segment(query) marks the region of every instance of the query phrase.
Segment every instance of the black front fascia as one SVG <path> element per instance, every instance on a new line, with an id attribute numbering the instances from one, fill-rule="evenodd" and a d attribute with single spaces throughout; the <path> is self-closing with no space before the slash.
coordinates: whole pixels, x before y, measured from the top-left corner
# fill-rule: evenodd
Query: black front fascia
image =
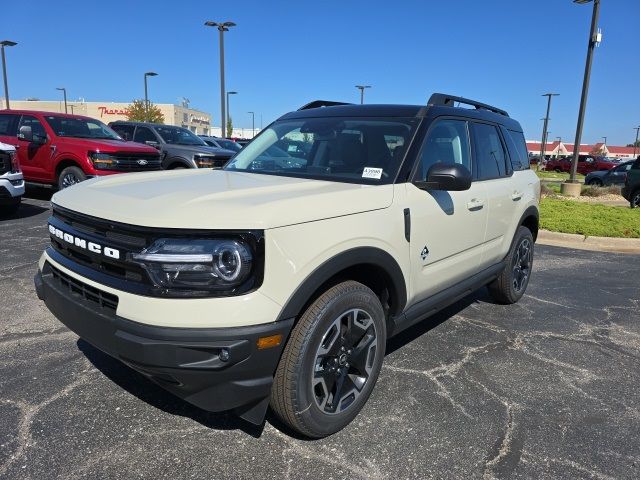
<path id="1" fill-rule="evenodd" d="M 243 231 L 229 230 L 208 230 L 196 229 L 190 230 L 134 226 L 105 220 L 71 211 L 54 205 L 53 214 L 48 220 L 49 225 L 71 236 L 61 238 L 49 230 L 52 245 L 47 249 L 47 253 L 53 260 L 84 277 L 119 290 L 141 295 L 168 298 L 200 298 L 204 297 L 189 297 L 166 290 L 153 284 L 145 270 L 137 263 L 129 260 L 130 254 L 141 252 L 159 238 L 201 239 L 239 239 L 250 247 L 254 256 L 252 275 L 241 285 L 231 290 L 212 291 L 207 297 L 243 295 L 257 289 L 261 286 L 264 274 L 264 232 L 260 230 Z M 93 243 L 101 247 L 97 252 L 75 244 L 76 238 Z M 105 254 L 106 248 L 118 250 L 119 254 L 117 259 Z"/>

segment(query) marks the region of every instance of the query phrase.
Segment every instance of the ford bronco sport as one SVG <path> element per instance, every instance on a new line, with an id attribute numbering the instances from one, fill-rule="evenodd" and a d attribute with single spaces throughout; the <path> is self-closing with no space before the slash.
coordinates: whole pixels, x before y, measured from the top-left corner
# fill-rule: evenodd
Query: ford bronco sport
<path id="1" fill-rule="evenodd" d="M 35 281 L 37 293 L 57 318 L 84 339 L 190 403 L 210 411 L 232 411 L 251 422 L 262 423 L 268 406 L 290 427 L 308 437 L 322 437 L 338 431 L 354 419 L 372 392 L 383 363 L 387 339 L 486 284 L 497 303 L 512 304 L 522 297 L 530 279 L 538 221 L 539 179 L 530 169 L 524 137 L 519 123 L 498 108 L 463 98 L 434 93 L 426 106 L 390 105 L 354 105 L 315 101 L 274 121 L 220 170 L 186 170 L 94 180 L 55 194 L 48 229 L 52 243 L 42 255 Z M 282 139 L 308 143 L 304 157 L 271 156 L 268 149 Z M 458 101 L 474 108 L 454 107 Z"/>

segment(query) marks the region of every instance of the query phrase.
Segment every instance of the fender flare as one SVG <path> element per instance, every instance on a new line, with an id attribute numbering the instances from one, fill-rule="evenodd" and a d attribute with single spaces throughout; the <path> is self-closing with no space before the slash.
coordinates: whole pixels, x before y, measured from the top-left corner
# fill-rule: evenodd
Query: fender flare
<path id="1" fill-rule="evenodd" d="M 162 160 L 162 167 L 165 171 L 168 167 L 174 164 L 178 163 L 185 167 L 186 168 L 193 168 L 193 166 L 191 162 L 183 157 L 170 157 L 167 159 Z"/>
<path id="2" fill-rule="evenodd" d="M 539 222 L 539 210 L 537 206 L 532 205 L 527 208 L 523 213 L 518 223 L 519 226 L 524 225 L 526 219 L 530 217 L 535 217 L 536 223 L 536 231 L 532 232 L 535 241 L 537 237 Z"/>
<path id="3" fill-rule="evenodd" d="M 318 289 L 330 279 L 346 269 L 360 265 L 367 265 L 382 269 L 385 273 L 390 295 L 393 301 L 392 314 L 397 314 L 403 311 L 407 300 L 406 284 L 402 270 L 396 261 L 387 251 L 374 247 L 358 247 L 344 251 L 321 264 L 300 284 L 286 302 L 278 316 L 278 320 L 284 320 L 299 316 L 306 304 Z"/>

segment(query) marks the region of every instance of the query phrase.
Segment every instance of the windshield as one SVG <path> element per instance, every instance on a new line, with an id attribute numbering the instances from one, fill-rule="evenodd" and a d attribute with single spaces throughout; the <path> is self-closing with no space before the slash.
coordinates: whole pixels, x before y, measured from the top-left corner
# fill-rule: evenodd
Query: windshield
<path id="1" fill-rule="evenodd" d="M 405 150 L 417 124 L 417 118 L 359 118 L 336 117 L 332 118 L 308 118 L 278 121 L 266 129 L 248 145 L 241 150 L 224 169 L 229 170 L 356 183 L 379 184 L 391 183 L 395 178 Z"/>
<path id="2" fill-rule="evenodd" d="M 77 117 L 46 116 L 45 119 L 57 136 L 64 137 L 84 138 L 95 139 L 123 140 L 116 132 L 98 120 L 86 118 Z"/>
<path id="3" fill-rule="evenodd" d="M 187 129 L 183 128 L 163 125 L 154 127 L 157 132 L 167 144 L 184 145 L 190 145 L 207 146 L 206 142 L 196 135 Z"/>

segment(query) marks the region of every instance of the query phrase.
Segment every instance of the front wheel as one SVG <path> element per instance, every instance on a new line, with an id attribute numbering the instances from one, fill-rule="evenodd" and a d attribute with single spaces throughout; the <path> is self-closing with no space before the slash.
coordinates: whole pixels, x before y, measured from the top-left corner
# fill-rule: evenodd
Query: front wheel
<path id="1" fill-rule="evenodd" d="M 76 166 L 70 166 L 63 169 L 59 176 L 58 181 L 58 186 L 59 190 L 72 186 L 85 180 L 86 176 L 80 168 Z"/>
<path id="2" fill-rule="evenodd" d="M 640 208 L 640 189 L 638 189 L 631 194 L 630 201 L 630 208 Z"/>
<path id="3" fill-rule="evenodd" d="M 588 185 L 593 186 L 599 186 L 599 187 L 603 186 L 603 182 L 599 179 L 591 179 L 588 183 Z"/>
<path id="4" fill-rule="evenodd" d="M 271 396 L 271 407 L 280 419 L 291 428 L 305 436 L 313 438 L 325 437 L 342 429 L 355 418 L 371 394 L 381 368 L 385 352 L 386 328 L 384 311 L 377 296 L 367 287 L 355 281 L 346 281 L 329 289 L 309 306 L 295 326 L 285 348 L 275 375 Z"/>
<path id="5" fill-rule="evenodd" d="M 530 230 L 524 226 L 520 226 L 517 231 L 506 259 L 506 265 L 499 277 L 488 285 L 489 291 L 492 296 L 498 303 L 507 304 L 512 304 L 517 302 L 524 294 L 530 279 L 533 263 L 534 243 L 533 236 Z"/>

